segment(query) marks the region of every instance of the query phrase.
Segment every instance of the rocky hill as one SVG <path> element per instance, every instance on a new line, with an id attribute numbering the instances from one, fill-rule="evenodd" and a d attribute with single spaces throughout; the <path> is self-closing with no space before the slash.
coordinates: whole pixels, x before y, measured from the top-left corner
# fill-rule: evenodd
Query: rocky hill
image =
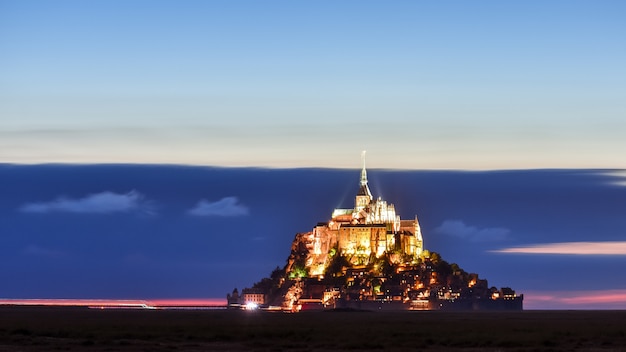
<path id="1" fill-rule="evenodd" d="M 517 296 L 512 289 L 489 287 L 487 280 L 479 278 L 478 274 L 467 273 L 455 263 L 450 264 L 438 254 L 424 249 L 422 235 L 417 216 L 410 220 L 403 220 L 396 214 L 395 206 L 379 198 L 373 198 L 368 185 L 366 168 L 363 166 L 354 208 L 334 209 L 329 221 L 318 223 L 312 231 L 296 234 L 291 246 L 291 251 L 286 264 L 282 269 L 278 267 L 266 278 L 243 290 L 241 295 L 235 290 L 228 298 L 230 306 L 262 306 L 291 311 L 310 309 L 352 308 L 357 309 L 407 309 L 422 310 L 445 309 L 478 310 L 487 309 L 522 309 L 523 296 Z"/>

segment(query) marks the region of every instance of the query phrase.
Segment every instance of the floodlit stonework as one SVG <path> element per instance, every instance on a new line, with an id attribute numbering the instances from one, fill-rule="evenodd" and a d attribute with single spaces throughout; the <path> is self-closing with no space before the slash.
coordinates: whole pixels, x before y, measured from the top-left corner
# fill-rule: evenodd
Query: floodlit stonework
<path id="1" fill-rule="evenodd" d="M 379 258 L 386 253 L 395 255 L 398 261 L 402 258 L 412 258 L 417 259 L 423 250 L 423 240 L 417 216 L 411 220 L 403 220 L 396 213 L 395 206 L 380 198 L 374 199 L 368 185 L 367 171 L 363 160 L 358 192 L 355 198 L 355 208 L 343 209 L 335 209 L 327 222 L 319 223 L 309 232 L 298 234 L 294 244 L 305 248 L 291 248 L 297 252 L 306 252 L 305 266 L 307 277 L 319 277 L 323 275 L 332 256 L 339 254 L 348 258 L 353 265 L 365 264 L 373 257 Z M 286 271 L 303 270 L 297 266 L 295 258 L 291 258 Z"/>
<path id="2" fill-rule="evenodd" d="M 400 310 L 522 310 L 523 295 L 518 296 L 512 289 L 489 287 L 487 280 L 479 279 L 478 274 L 466 272 L 455 263 L 447 263 L 439 254 L 424 250 L 422 235 L 418 219 L 402 220 L 396 212 L 395 206 L 380 198 L 374 199 L 368 185 L 367 172 L 364 160 L 353 208 L 334 210 L 327 221 L 318 223 L 311 231 L 297 234 L 293 240 L 289 257 L 284 268 L 277 267 L 268 278 L 264 278 L 239 295 L 236 289 L 227 298 L 231 308 L 260 306 L 264 309 L 289 311 L 333 309 Z"/>

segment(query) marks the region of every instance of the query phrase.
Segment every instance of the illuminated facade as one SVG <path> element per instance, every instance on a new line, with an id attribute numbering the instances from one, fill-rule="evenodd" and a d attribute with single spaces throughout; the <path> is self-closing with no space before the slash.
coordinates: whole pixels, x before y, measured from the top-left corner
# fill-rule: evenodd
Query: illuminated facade
<path id="1" fill-rule="evenodd" d="M 261 305 L 265 304 L 265 293 L 261 291 L 252 289 L 244 289 L 242 293 L 243 303 L 246 305 Z"/>
<path id="2" fill-rule="evenodd" d="M 417 216 L 412 220 L 401 220 L 397 214 L 393 205 L 380 198 L 374 199 L 368 185 L 367 173 L 364 160 L 361 172 L 358 192 L 355 198 L 355 204 L 354 208 L 334 210 L 329 221 L 324 223 L 320 223 L 310 232 L 299 234 L 300 239 L 299 243 L 304 243 L 307 251 L 305 266 L 309 277 L 318 277 L 322 276 L 332 256 L 341 255 L 345 257 L 354 265 L 366 264 L 372 256 L 378 258 L 386 254 L 393 255 L 397 258 L 417 258 L 423 252 L 423 241 Z M 288 267 L 288 271 L 293 270 L 293 261 Z"/>
<path id="3" fill-rule="evenodd" d="M 250 309 L 264 305 L 269 309 L 278 309 L 290 312 L 303 310 L 348 308 L 352 309 L 379 310 L 522 310 L 523 295 L 518 296 L 511 288 L 496 289 L 488 286 L 487 280 L 479 279 L 477 274 L 464 272 L 457 264 L 445 262 L 438 253 L 424 251 L 422 235 L 417 217 L 411 220 L 402 220 L 393 205 L 380 198 L 374 199 L 368 185 L 367 172 L 364 160 L 353 208 L 334 210 L 327 222 L 319 223 L 309 232 L 296 234 L 291 247 L 291 252 L 284 269 L 275 269 L 270 276 L 254 284 L 253 290 L 245 289 L 241 299 L 235 290 L 232 296 L 228 295 L 229 307 Z"/>

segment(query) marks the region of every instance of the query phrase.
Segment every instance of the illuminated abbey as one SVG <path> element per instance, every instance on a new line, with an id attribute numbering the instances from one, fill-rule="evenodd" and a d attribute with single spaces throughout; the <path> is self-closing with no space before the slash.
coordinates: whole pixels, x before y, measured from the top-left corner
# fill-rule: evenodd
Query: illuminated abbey
<path id="1" fill-rule="evenodd" d="M 271 274 L 240 293 L 235 289 L 227 298 L 229 308 L 250 307 L 294 312 L 302 310 L 321 309 L 408 310 L 522 310 L 523 295 L 519 296 L 510 288 L 489 287 L 487 280 L 480 279 L 478 274 L 466 272 L 456 264 L 444 261 L 439 254 L 424 249 L 422 235 L 417 216 L 410 220 L 402 220 L 393 205 L 380 198 L 374 198 L 368 185 L 367 172 L 363 153 L 363 163 L 353 208 L 334 210 L 328 221 L 319 223 L 309 232 L 296 233 L 286 265 L 282 268 L 277 267 Z"/>
<path id="2" fill-rule="evenodd" d="M 355 199 L 355 204 L 354 208 L 334 210 L 329 221 L 317 224 L 310 232 L 299 234 L 300 239 L 299 243 L 303 243 L 308 251 L 305 266 L 308 270 L 308 277 L 318 277 L 324 274 L 330 258 L 329 254 L 337 253 L 348 258 L 353 265 L 366 264 L 372 256 L 379 258 L 386 253 L 395 255 L 399 257 L 409 257 L 416 258 L 423 252 L 423 241 L 417 216 L 411 220 L 403 220 L 396 213 L 394 205 L 380 198 L 374 199 L 368 185 L 364 151 L 362 157 L 363 165 L 360 177 L 359 189 Z M 291 261 L 288 271 L 294 267 Z"/>

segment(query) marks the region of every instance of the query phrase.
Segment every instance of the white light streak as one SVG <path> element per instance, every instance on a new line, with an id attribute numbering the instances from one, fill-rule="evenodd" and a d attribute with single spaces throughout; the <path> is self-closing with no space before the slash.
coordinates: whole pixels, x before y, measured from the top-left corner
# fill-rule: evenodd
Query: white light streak
<path id="1" fill-rule="evenodd" d="M 519 254 L 544 254 L 567 255 L 626 255 L 626 241 L 604 241 L 602 242 L 571 242 L 553 243 L 537 244 L 524 246 L 504 248 L 490 251 L 496 253 Z"/>

